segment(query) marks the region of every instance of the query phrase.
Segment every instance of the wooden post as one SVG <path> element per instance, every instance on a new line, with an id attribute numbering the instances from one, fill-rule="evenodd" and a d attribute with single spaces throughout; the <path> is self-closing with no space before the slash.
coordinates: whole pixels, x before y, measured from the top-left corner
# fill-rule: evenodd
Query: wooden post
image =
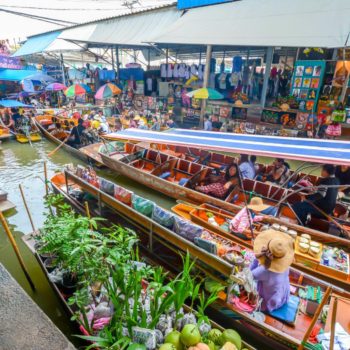
<path id="1" fill-rule="evenodd" d="M 212 54 L 212 45 L 208 45 L 207 47 L 206 54 L 206 63 L 205 67 L 203 84 L 203 88 L 207 88 L 209 84 L 210 70 L 210 66 Z M 204 127 L 204 116 L 206 108 L 206 102 L 207 102 L 204 98 L 201 103 L 201 107 L 200 120 L 199 127 L 202 128 Z"/>
<path id="2" fill-rule="evenodd" d="M 0 210 L 0 220 L 5 231 L 7 235 L 14 250 L 18 260 L 25 275 L 29 283 L 32 290 L 35 290 L 35 286 L 28 272 L 24 263 L 24 261 L 20 253 L 19 249 L 15 240 L 10 230 L 6 220 L 2 212 Z"/>
<path id="3" fill-rule="evenodd" d="M 273 58 L 273 47 L 268 47 L 267 50 L 266 59 L 266 63 L 264 77 L 262 90 L 261 97 L 261 107 L 264 108 L 266 103 L 266 98 L 268 87 L 269 80 L 271 69 Z"/>
<path id="4" fill-rule="evenodd" d="M 90 215 L 89 205 L 87 201 L 84 202 L 84 203 L 86 214 L 89 220 L 91 219 L 91 213 Z M 90 222 L 90 230 L 93 230 L 92 224 Z"/>
<path id="5" fill-rule="evenodd" d="M 115 49 L 116 55 L 116 68 L 118 77 L 118 81 L 120 79 L 119 74 L 120 65 L 119 56 L 119 48 L 117 45 Z"/>
<path id="6" fill-rule="evenodd" d="M 112 66 L 113 72 L 115 70 L 115 66 L 114 55 L 113 47 L 111 47 L 111 54 Z"/>
<path id="7" fill-rule="evenodd" d="M 317 309 L 312 319 L 310 324 L 305 333 L 300 345 L 299 344 L 298 350 L 303 350 L 304 348 L 304 344 L 307 342 L 310 335 L 316 323 L 321 312 L 329 297 L 331 293 L 332 289 L 329 285 L 327 288 L 327 289 L 324 294 L 321 302 L 317 308 Z"/>
<path id="8" fill-rule="evenodd" d="M 337 310 L 338 299 L 336 296 L 334 299 L 332 314 L 331 321 L 330 339 L 330 348 L 328 349 L 332 350 L 334 349 L 335 333 L 335 329 Z"/>
<path id="9" fill-rule="evenodd" d="M 28 216 L 30 221 L 33 232 L 37 231 L 36 230 L 34 224 L 33 219 L 29 210 L 25 197 L 23 189 L 21 184 L 19 184 L 19 187 L 23 202 Z"/>
<path id="10" fill-rule="evenodd" d="M 49 194 L 48 181 L 47 167 L 47 163 L 48 162 L 44 161 L 44 175 L 45 187 L 46 197 Z"/>
<path id="11" fill-rule="evenodd" d="M 151 67 L 151 62 L 150 64 L 151 60 L 151 50 L 149 47 L 148 51 L 147 64 L 147 70 L 149 71 Z"/>

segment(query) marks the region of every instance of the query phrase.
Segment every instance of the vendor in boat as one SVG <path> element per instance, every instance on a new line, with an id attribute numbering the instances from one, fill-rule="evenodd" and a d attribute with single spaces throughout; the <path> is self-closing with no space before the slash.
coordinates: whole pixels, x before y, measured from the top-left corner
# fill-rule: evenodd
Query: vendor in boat
<path id="1" fill-rule="evenodd" d="M 19 110 L 14 108 L 12 109 L 11 110 L 12 114 L 11 118 L 13 122 L 14 128 L 17 129 L 22 125 L 23 120 L 23 116 L 19 111 Z"/>
<path id="2" fill-rule="evenodd" d="M 54 124 L 55 126 L 51 132 L 50 130 L 50 134 L 55 137 L 61 139 L 65 134 L 65 132 L 63 128 L 62 127 L 61 123 L 57 122 Z"/>
<path id="3" fill-rule="evenodd" d="M 305 225 L 307 222 L 308 216 L 311 215 L 317 217 L 325 217 L 324 214 L 328 215 L 332 214 L 335 208 L 338 194 L 339 184 L 339 180 L 335 176 L 335 166 L 327 164 L 323 166 L 321 174 L 322 178 L 318 184 L 316 193 L 311 194 L 307 196 L 303 196 L 301 201 L 293 204 L 292 207 L 295 213 L 301 222 Z"/>
<path id="4" fill-rule="evenodd" d="M 220 175 L 214 179 L 215 182 L 213 182 L 206 185 L 198 186 L 194 187 L 198 191 L 222 199 L 226 197 L 229 193 L 232 188 L 236 186 L 240 186 L 240 181 L 239 170 L 238 165 L 233 163 L 227 168 L 224 175 Z"/>
<path id="5" fill-rule="evenodd" d="M 335 172 L 335 177 L 339 180 L 341 187 L 339 188 L 339 192 L 338 197 L 342 198 L 346 195 L 348 196 L 350 193 L 350 168 L 349 166 L 345 166 L 341 165 L 343 166 L 337 166 Z M 349 187 L 345 186 L 349 184 Z"/>
<path id="6" fill-rule="evenodd" d="M 271 312 L 281 307 L 288 302 L 290 293 L 289 272 L 289 268 L 294 259 L 294 241 L 290 236 L 282 232 L 273 230 L 267 230 L 260 233 L 254 240 L 254 251 L 256 258 L 251 264 L 250 269 L 254 278 L 257 282 L 257 288 L 259 295 L 262 299 L 262 311 Z"/>
<path id="7" fill-rule="evenodd" d="M 77 148 L 80 144 L 81 146 L 82 141 L 81 139 L 83 132 L 85 129 L 83 125 L 83 120 L 80 118 L 78 121 L 78 125 L 74 126 L 71 130 L 68 140 L 66 143 L 71 146 Z"/>

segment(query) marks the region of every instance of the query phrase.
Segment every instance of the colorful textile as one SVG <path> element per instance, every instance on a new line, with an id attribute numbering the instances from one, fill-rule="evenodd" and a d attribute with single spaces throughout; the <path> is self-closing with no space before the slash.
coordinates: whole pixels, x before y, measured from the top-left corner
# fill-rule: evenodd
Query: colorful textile
<path id="1" fill-rule="evenodd" d="M 206 194 L 211 195 L 218 198 L 224 198 L 226 194 L 227 194 L 229 189 L 227 188 L 225 188 L 225 186 L 223 183 L 219 182 L 217 183 L 213 183 L 208 185 L 195 187 L 197 188 L 195 189 L 198 190 L 198 191 Z"/>
<path id="2" fill-rule="evenodd" d="M 152 215 L 155 204 L 155 203 L 149 200 L 143 198 L 135 194 L 133 194 L 132 199 L 132 206 L 135 210 L 144 215 L 148 217 L 151 217 Z"/>
<path id="3" fill-rule="evenodd" d="M 173 228 L 176 233 L 192 242 L 194 242 L 195 238 L 200 237 L 203 231 L 201 227 L 191 223 L 190 222 L 179 217 L 175 216 L 174 221 L 174 228 Z"/>
<path id="4" fill-rule="evenodd" d="M 152 217 L 153 220 L 163 226 L 167 228 L 172 229 L 174 225 L 174 214 L 158 206 L 155 206 L 153 210 Z"/>
<path id="5" fill-rule="evenodd" d="M 235 216 L 230 222 L 230 231 L 241 233 L 242 233 L 247 229 L 248 229 L 250 225 L 249 221 L 248 212 L 247 208 L 242 208 Z M 253 222 L 257 222 L 262 220 L 264 216 L 255 215 L 253 218 L 251 214 L 251 221 Z"/>

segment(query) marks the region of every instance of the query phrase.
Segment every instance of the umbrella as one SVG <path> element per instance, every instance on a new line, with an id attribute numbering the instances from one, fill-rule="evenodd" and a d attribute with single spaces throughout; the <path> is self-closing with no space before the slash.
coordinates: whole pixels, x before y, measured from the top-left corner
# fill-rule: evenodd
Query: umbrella
<path id="1" fill-rule="evenodd" d="M 185 95 L 192 98 L 201 99 L 210 99 L 214 100 L 223 99 L 224 97 L 222 94 L 215 90 L 210 88 L 202 88 L 190 92 Z"/>
<path id="2" fill-rule="evenodd" d="M 63 84 L 59 83 L 52 83 L 47 86 L 46 86 L 45 90 L 48 91 L 54 92 L 59 91 L 65 90 L 66 88 L 67 87 Z"/>
<path id="3" fill-rule="evenodd" d="M 97 93 L 95 94 L 95 98 L 101 100 L 110 98 L 121 93 L 121 89 L 117 86 L 116 85 L 111 83 L 107 83 L 98 89 Z"/>
<path id="4" fill-rule="evenodd" d="M 79 95 L 83 95 L 87 93 L 90 93 L 91 91 L 90 87 L 84 84 L 74 84 L 66 89 L 65 92 L 64 92 L 67 97 L 73 97 Z"/>

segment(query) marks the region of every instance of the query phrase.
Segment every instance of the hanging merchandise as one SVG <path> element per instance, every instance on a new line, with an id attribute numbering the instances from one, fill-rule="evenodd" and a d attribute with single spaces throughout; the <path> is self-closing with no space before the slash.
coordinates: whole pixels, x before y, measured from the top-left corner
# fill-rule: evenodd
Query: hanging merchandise
<path id="1" fill-rule="evenodd" d="M 210 63 L 210 72 L 216 72 L 216 60 L 215 58 L 211 58 Z"/>
<path id="2" fill-rule="evenodd" d="M 299 109 L 308 111 L 313 112 L 316 110 L 317 103 L 319 96 L 325 70 L 325 61 L 296 61 L 295 66 L 292 82 L 292 96 L 298 99 L 299 105 Z"/>

